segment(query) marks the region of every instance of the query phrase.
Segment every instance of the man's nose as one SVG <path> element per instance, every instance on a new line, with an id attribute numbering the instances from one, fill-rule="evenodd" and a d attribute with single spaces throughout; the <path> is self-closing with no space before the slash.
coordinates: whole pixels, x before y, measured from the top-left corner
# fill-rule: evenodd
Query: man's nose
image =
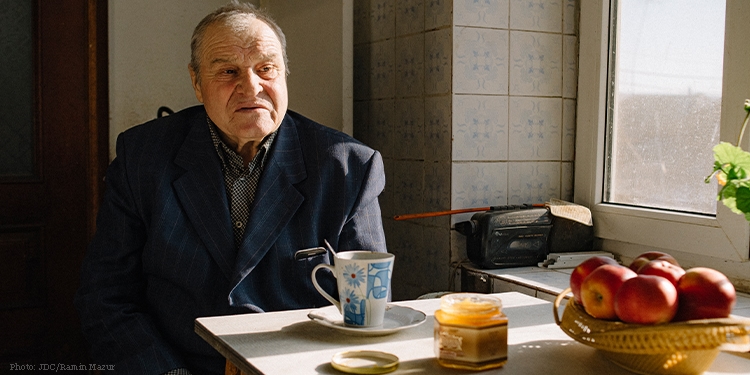
<path id="1" fill-rule="evenodd" d="M 237 86 L 237 91 L 246 94 L 252 95 L 256 95 L 263 90 L 261 84 L 261 79 L 253 70 L 249 69 L 241 74 L 239 82 Z"/>

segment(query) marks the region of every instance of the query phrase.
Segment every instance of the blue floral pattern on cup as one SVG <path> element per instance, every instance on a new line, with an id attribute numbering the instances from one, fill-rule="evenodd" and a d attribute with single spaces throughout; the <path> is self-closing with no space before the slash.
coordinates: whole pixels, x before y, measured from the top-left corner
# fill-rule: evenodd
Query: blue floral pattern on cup
<path id="1" fill-rule="evenodd" d="M 382 262 L 380 263 L 374 263 L 369 265 L 368 274 L 368 286 L 366 296 L 368 299 L 371 295 L 377 299 L 383 299 L 388 297 L 388 286 L 390 282 L 390 262 Z"/>
<path id="2" fill-rule="evenodd" d="M 343 278 L 347 283 L 350 287 L 358 288 L 360 284 L 364 282 L 364 270 L 356 264 L 347 264 L 344 268 Z"/>
<path id="3" fill-rule="evenodd" d="M 365 285 L 365 272 L 363 268 L 355 264 L 347 264 L 344 268 L 341 276 L 351 288 L 346 288 L 343 299 L 341 300 L 344 320 L 345 324 L 358 325 L 364 325 L 367 306 L 366 300 L 369 298 L 384 299 L 388 297 L 388 287 L 390 283 L 391 273 L 390 267 L 391 261 L 369 264 L 367 272 L 367 281 Z"/>
<path id="4" fill-rule="evenodd" d="M 344 322 L 347 324 L 360 325 L 364 324 L 365 301 L 360 298 L 355 290 L 346 289 L 343 308 L 344 312 L 343 311 Z"/>
<path id="5" fill-rule="evenodd" d="M 359 327 L 373 327 L 382 326 L 390 292 L 394 255 L 363 250 L 355 250 L 351 251 L 345 251 L 335 255 L 335 265 L 323 263 L 316 265 L 311 272 L 311 280 L 317 291 L 326 299 L 336 306 L 343 316 L 343 323 L 348 326 Z M 317 271 L 324 268 L 332 272 L 337 280 L 338 299 L 334 297 L 321 287 L 315 276 Z"/>

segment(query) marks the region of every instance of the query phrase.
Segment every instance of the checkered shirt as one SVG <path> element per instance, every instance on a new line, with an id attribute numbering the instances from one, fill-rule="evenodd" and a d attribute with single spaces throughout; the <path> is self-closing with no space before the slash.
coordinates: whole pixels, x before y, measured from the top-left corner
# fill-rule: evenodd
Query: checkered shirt
<path id="1" fill-rule="evenodd" d="M 271 146 L 276 136 L 276 131 L 267 136 L 260 145 L 258 152 L 250 163 L 245 166 L 241 155 L 229 147 L 219 136 L 217 126 L 207 117 L 208 124 L 214 145 L 221 161 L 227 195 L 229 203 L 236 248 L 239 248 L 245 232 L 250 210 L 257 188 L 261 174 Z"/>

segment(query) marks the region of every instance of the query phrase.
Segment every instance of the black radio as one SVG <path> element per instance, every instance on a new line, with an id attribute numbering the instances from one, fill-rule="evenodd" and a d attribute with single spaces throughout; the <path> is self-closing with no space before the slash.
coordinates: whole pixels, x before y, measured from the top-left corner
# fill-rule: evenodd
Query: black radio
<path id="1" fill-rule="evenodd" d="M 466 237 L 468 259 L 478 266 L 485 268 L 503 268 L 535 265 L 544 261 L 550 252 L 590 251 L 593 246 L 593 227 L 552 215 L 547 208 L 528 205 L 493 207 L 487 211 L 474 214 L 469 221 L 455 223 L 455 229 Z"/>

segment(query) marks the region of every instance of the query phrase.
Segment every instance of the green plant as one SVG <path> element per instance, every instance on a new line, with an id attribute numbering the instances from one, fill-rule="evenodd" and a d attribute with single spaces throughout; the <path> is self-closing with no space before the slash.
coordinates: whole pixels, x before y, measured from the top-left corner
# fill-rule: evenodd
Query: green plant
<path id="1" fill-rule="evenodd" d="M 706 184 L 710 182 L 711 178 L 715 176 L 721 187 L 717 195 L 717 200 L 719 200 L 727 207 L 737 214 L 744 215 L 747 221 L 750 221 L 750 153 L 743 150 L 740 146 L 750 115 L 750 99 L 746 99 L 744 103 L 744 108 L 746 112 L 745 117 L 736 146 L 726 142 L 721 142 L 713 148 L 715 160 L 713 171 L 705 180 Z"/>

